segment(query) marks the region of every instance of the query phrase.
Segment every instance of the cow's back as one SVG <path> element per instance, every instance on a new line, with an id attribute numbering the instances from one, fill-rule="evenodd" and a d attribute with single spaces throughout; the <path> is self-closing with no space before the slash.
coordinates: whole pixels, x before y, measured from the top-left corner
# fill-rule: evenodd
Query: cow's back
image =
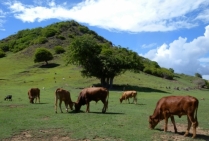
<path id="1" fill-rule="evenodd" d="M 59 88 L 55 91 L 57 92 L 55 93 L 57 98 L 63 101 L 70 100 L 70 92 L 66 90 Z"/>
<path id="2" fill-rule="evenodd" d="M 161 112 L 160 113 L 162 113 L 164 111 L 166 111 L 173 115 L 177 115 L 181 116 L 182 115 L 186 115 L 188 111 L 195 111 L 198 107 L 198 103 L 199 103 L 197 99 L 195 97 L 189 96 L 167 96 L 169 97 L 164 97 L 159 100 L 156 106 L 156 110 Z"/>
<path id="3" fill-rule="evenodd" d="M 84 105 L 86 104 L 86 101 L 96 101 L 96 102 L 100 100 L 105 100 L 108 94 L 108 90 L 102 87 L 93 87 L 91 88 L 86 88 L 81 91 L 77 101 L 79 104 Z"/>
<path id="4" fill-rule="evenodd" d="M 28 91 L 28 95 L 31 97 L 41 96 L 40 95 L 40 89 L 38 88 L 32 88 Z"/>

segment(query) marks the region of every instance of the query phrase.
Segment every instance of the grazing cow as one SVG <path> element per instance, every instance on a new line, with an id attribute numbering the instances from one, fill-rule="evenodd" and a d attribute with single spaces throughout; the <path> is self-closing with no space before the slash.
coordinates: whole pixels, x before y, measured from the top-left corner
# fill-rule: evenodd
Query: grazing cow
<path id="1" fill-rule="evenodd" d="M 61 106 L 62 102 L 63 101 L 64 101 L 67 113 L 68 111 L 68 104 L 71 110 L 73 110 L 73 103 L 71 99 L 70 92 L 61 88 L 57 88 L 59 89 L 56 89 L 55 94 L 55 113 L 57 113 L 57 102 L 59 98 L 59 105 L 61 113 L 63 113 Z"/>
<path id="2" fill-rule="evenodd" d="M 135 105 L 137 102 L 137 92 L 135 91 L 127 91 L 123 92 L 123 93 L 120 99 L 119 98 L 121 104 L 123 100 L 127 101 L 127 98 L 129 103 L 130 103 L 129 98 L 132 98 L 133 96 L 133 104 L 135 100 Z"/>
<path id="3" fill-rule="evenodd" d="M 12 95 L 7 95 L 4 99 L 4 100 L 8 100 L 7 99 L 11 101 L 12 101 Z"/>
<path id="4" fill-rule="evenodd" d="M 30 103 L 34 104 L 32 103 L 34 103 L 34 99 L 35 99 L 35 103 L 36 103 L 38 98 L 40 104 L 40 89 L 38 88 L 31 88 L 28 92 L 28 96 Z"/>
<path id="5" fill-rule="evenodd" d="M 174 126 L 175 133 L 177 133 L 177 129 L 175 124 L 174 115 L 178 115 L 179 117 L 179 118 L 183 115 L 187 115 L 188 125 L 187 129 L 184 135 L 185 136 L 187 136 L 189 132 L 191 126 L 192 124 L 193 130 L 193 134 L 192 138 L 195 138 L 196 134 L 196 129 L 198 125 L 197 116 L 197 112 L 199 100 L 194 97 L 190 96 L 169 96 L 161 98 L 159 101 L 158 101 L 155 109 L 153 115 L 149 117 L 149 125 L 152 130 L 161 120 L 165 119 L 165 123 L 164 130 L 166 133 L 167 129 L 167 125 L 169 116 Z"/>
<path id="6" fill-rule="evenodd" d="M 105 113 L 107 108 L 108 108 L 108 102 L 109 92 L 106 88 L 100 87 L 93 87 L 89 88 L 86 88 L 81 91 L 79 96 L 77 100 L 77 102 L 75 102 L 75 109 L 77 112 L 80 111 L 81 106 L 86 104 L 87 105 L 86 112 L 90 112 L 89 108 L 90 104 L 90 101 L 94 101 L 98 102 L 100 100 L 102 101 L 104 105 L 102 111 L 102 113 Z"/>

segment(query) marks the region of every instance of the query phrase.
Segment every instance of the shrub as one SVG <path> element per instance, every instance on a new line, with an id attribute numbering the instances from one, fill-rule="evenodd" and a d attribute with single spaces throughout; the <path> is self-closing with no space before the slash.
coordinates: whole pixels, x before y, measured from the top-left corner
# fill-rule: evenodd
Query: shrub
<path id="1" fill-rule="evenodd" d="M 47 39 L 46 37 L 39 37 L 38 39 L 33 42 L 36 44 L 43 44 L 49 41 Z"/>
<path id="2" fill-rule="evenodd" d="M 56 36 L 57 39 L 65 40 L 65 37 L 60 35 Z"/>
<path id="3" fill-rule="evenodd" d="M 65 49 L 64 48 L 60 46 L 57 46 L 53 49 L 55 49 L 55 53 L 58 54 L 64 53 L 65 51 Z"/>
<path id="4" fill-rule="evenodd" d="M 54 36 L 57 32 L 56 30 L 52 28 L 47 28 L 49 29 L 45 29 L 44 34 L 45 37 L 50 37 Z"/>
<path id="5" fill-rule="evenodd" d="M 0 49 L 0 58 L 2 58 L 6 56 L 5 52 L 4 51 Z"/>
<path id="6" fill-rule="evenodd" d="M 35 53 L 34 60 L 35 64 L 37 62 L 41 62 L 45 61 L 47 65 L 49 63 L 47 62 L 53 59 L 53 57 L 52 53 L 48 50 L 44 48 L 38 48 Z"/>

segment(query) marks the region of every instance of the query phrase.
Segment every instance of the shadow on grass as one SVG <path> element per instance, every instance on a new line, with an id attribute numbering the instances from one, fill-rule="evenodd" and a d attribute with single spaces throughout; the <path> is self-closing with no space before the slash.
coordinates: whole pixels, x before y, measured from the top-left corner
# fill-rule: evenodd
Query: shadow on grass
<path id="1" fill-rule="evenodd" d="M 148 93 L 152 92 L 156 92 L 161 93 L 170 94 L 169 92 L 161 90 L 148 87 L 144 87 L 133 85 L 128 85 L 122 84 L 124 85 L 119 85 L 115 84 L 115 86 L 114 84 L 110 90 L 111 91 L 118 91 L 131 90 L 135 90 L 141 92 L 148 92 Z M 93 86 L 97 87 L 101 87 L 101 85 L 99 84 L 93 84 Z"/>
<path id="2" fill-rule="evenodd" d="M 108 112 L 104 113 L 100 112 L 91 112 L 89 113 L 98 114 L 106 114 L 115 115 L 119 114 L 123 114 L 125 113 L 120 113 L 112 112 Z"/>
<path id="3" fill-rule="evenodd" d="M 107 114 L 114 115 L 121 114 L 125 114 L 123 113 L 109 112 L 104 113 L 100 112 L 91 112 L 87 113 L 81 110 L 78 112 L 77 112 L 74 110 L 67 113 L 74 114 L 84 113 L 89 114 Z"/>
<path id="4" fill-rule="evenodd" d="M 39 102 L 41 103 L 35 103 L 38 104 L 48 104 L 50 103 L 45 103 Z"/>
<path id="5" fill-rule="evenodd" d="M 195 139 L 208 140 L 209 140 L 209 135 L 200 134 L 196 134 L 196 135 Z M 184 136 L 185 132 L 179 132 L 175 133 L 170 131 L 166 131 L 174 134 L 177 134 L 183 136 Z M 190 133 L 185 137 L 192 137 L 192 135 L 194 134 Z M 159 128 L 155 129 L 156 130 L 164 132 L 164 130 L 162 129 L 157 129 Z"/>
<path id="6" fill-rule="evenodd" d="M 60 64 L 52 63 L 48 64 L 45 64 L 40 66 L 39 68 L 54 68 L 60 66 Z"/>

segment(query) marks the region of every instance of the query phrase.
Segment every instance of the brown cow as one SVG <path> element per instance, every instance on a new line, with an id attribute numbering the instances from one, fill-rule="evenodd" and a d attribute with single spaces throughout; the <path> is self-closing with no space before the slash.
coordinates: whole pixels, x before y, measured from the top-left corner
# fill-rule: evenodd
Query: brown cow
<path id="1" fill-rule="evenodd" d="M 73 103 L 71 99 L 70 92 L 61 88 L 57 88 L 59 89 L 56 89 L 55 94 L 55 113 L 57 113 L 57 102 L 59 98 L 59 105 L 61 113 L 63 113 L 61 106 L 63 100 L 65 103 L 66 110 L 68 113 L 68 104 L 71 110 L 73 110 Z"/>
<path id="2" fill-rule="evenodd" d="M 161 98 L 159 101 L 158 101 L 155 109 L 153 115 L 149 117 L 149 125 L 152 130 L 161 120 L 165 119 L 165 124 L 164 129 L 165 133 L 167 130 L 167 125 L 169 116 L 174 126 L 175 133 L 177 133 L 177 129 L 175 124 L 174 115 L 178 115 L 179 117 L 179 118 L 183 115 L 187 115 L 188 125 L 187 129 L 184 135 L 185 136 L 187 136 L 189 132 L 191 125 L 193 126 L 193 134 L 192 138 L 195 138 L 196 134 L 196 129 L 198 125 L 197 116 L 197 112 L 199 100 L 194 97 L 190 96 L 169 96 Z"/>
<path id="3" fill-rule="evenodd" d="M 86 88 L 81 91 L 79 96 L 77 100 L 77 102 L 75 102 L 75 110 L 78 112 L 80 110 L 81 106 L 86 104 L 87 105 L 86 112 L 90 112 L 89 108 L 90 102 L 90 101 L 94 101 L 98 102 L 100 100 L 102 101 L 104 105 L 102 111 L 102 113 L 105 113 L 107 108 L 108 108 L 108 102 L 109 92 L 106 88 L 100 87 L 94 87 L 90 88 Z"/>
<path id="4" fill-rule="evenodd" d="M 30 103 L 34 104 L 32 103 L 34 103 L 34 99 L 35 99 L 35 103 L 36 103 L 38 98 L 40 104 L 40 89 L 38 88 L 31 88 L 28 92 L 28 96 Z"/>
<path id="5" fill-rule="evenodd" d="M 129 103 L 130 103 L 129 98 L 132 98 L 133 96 L 133 104 L 135 100 L 135 105 L 137 102 L 137 92 L 135 91 L 124 91 L 120 99 L 119 98 L 121 104 L 123 100 L 127 101 L 127 98 Z"/>

